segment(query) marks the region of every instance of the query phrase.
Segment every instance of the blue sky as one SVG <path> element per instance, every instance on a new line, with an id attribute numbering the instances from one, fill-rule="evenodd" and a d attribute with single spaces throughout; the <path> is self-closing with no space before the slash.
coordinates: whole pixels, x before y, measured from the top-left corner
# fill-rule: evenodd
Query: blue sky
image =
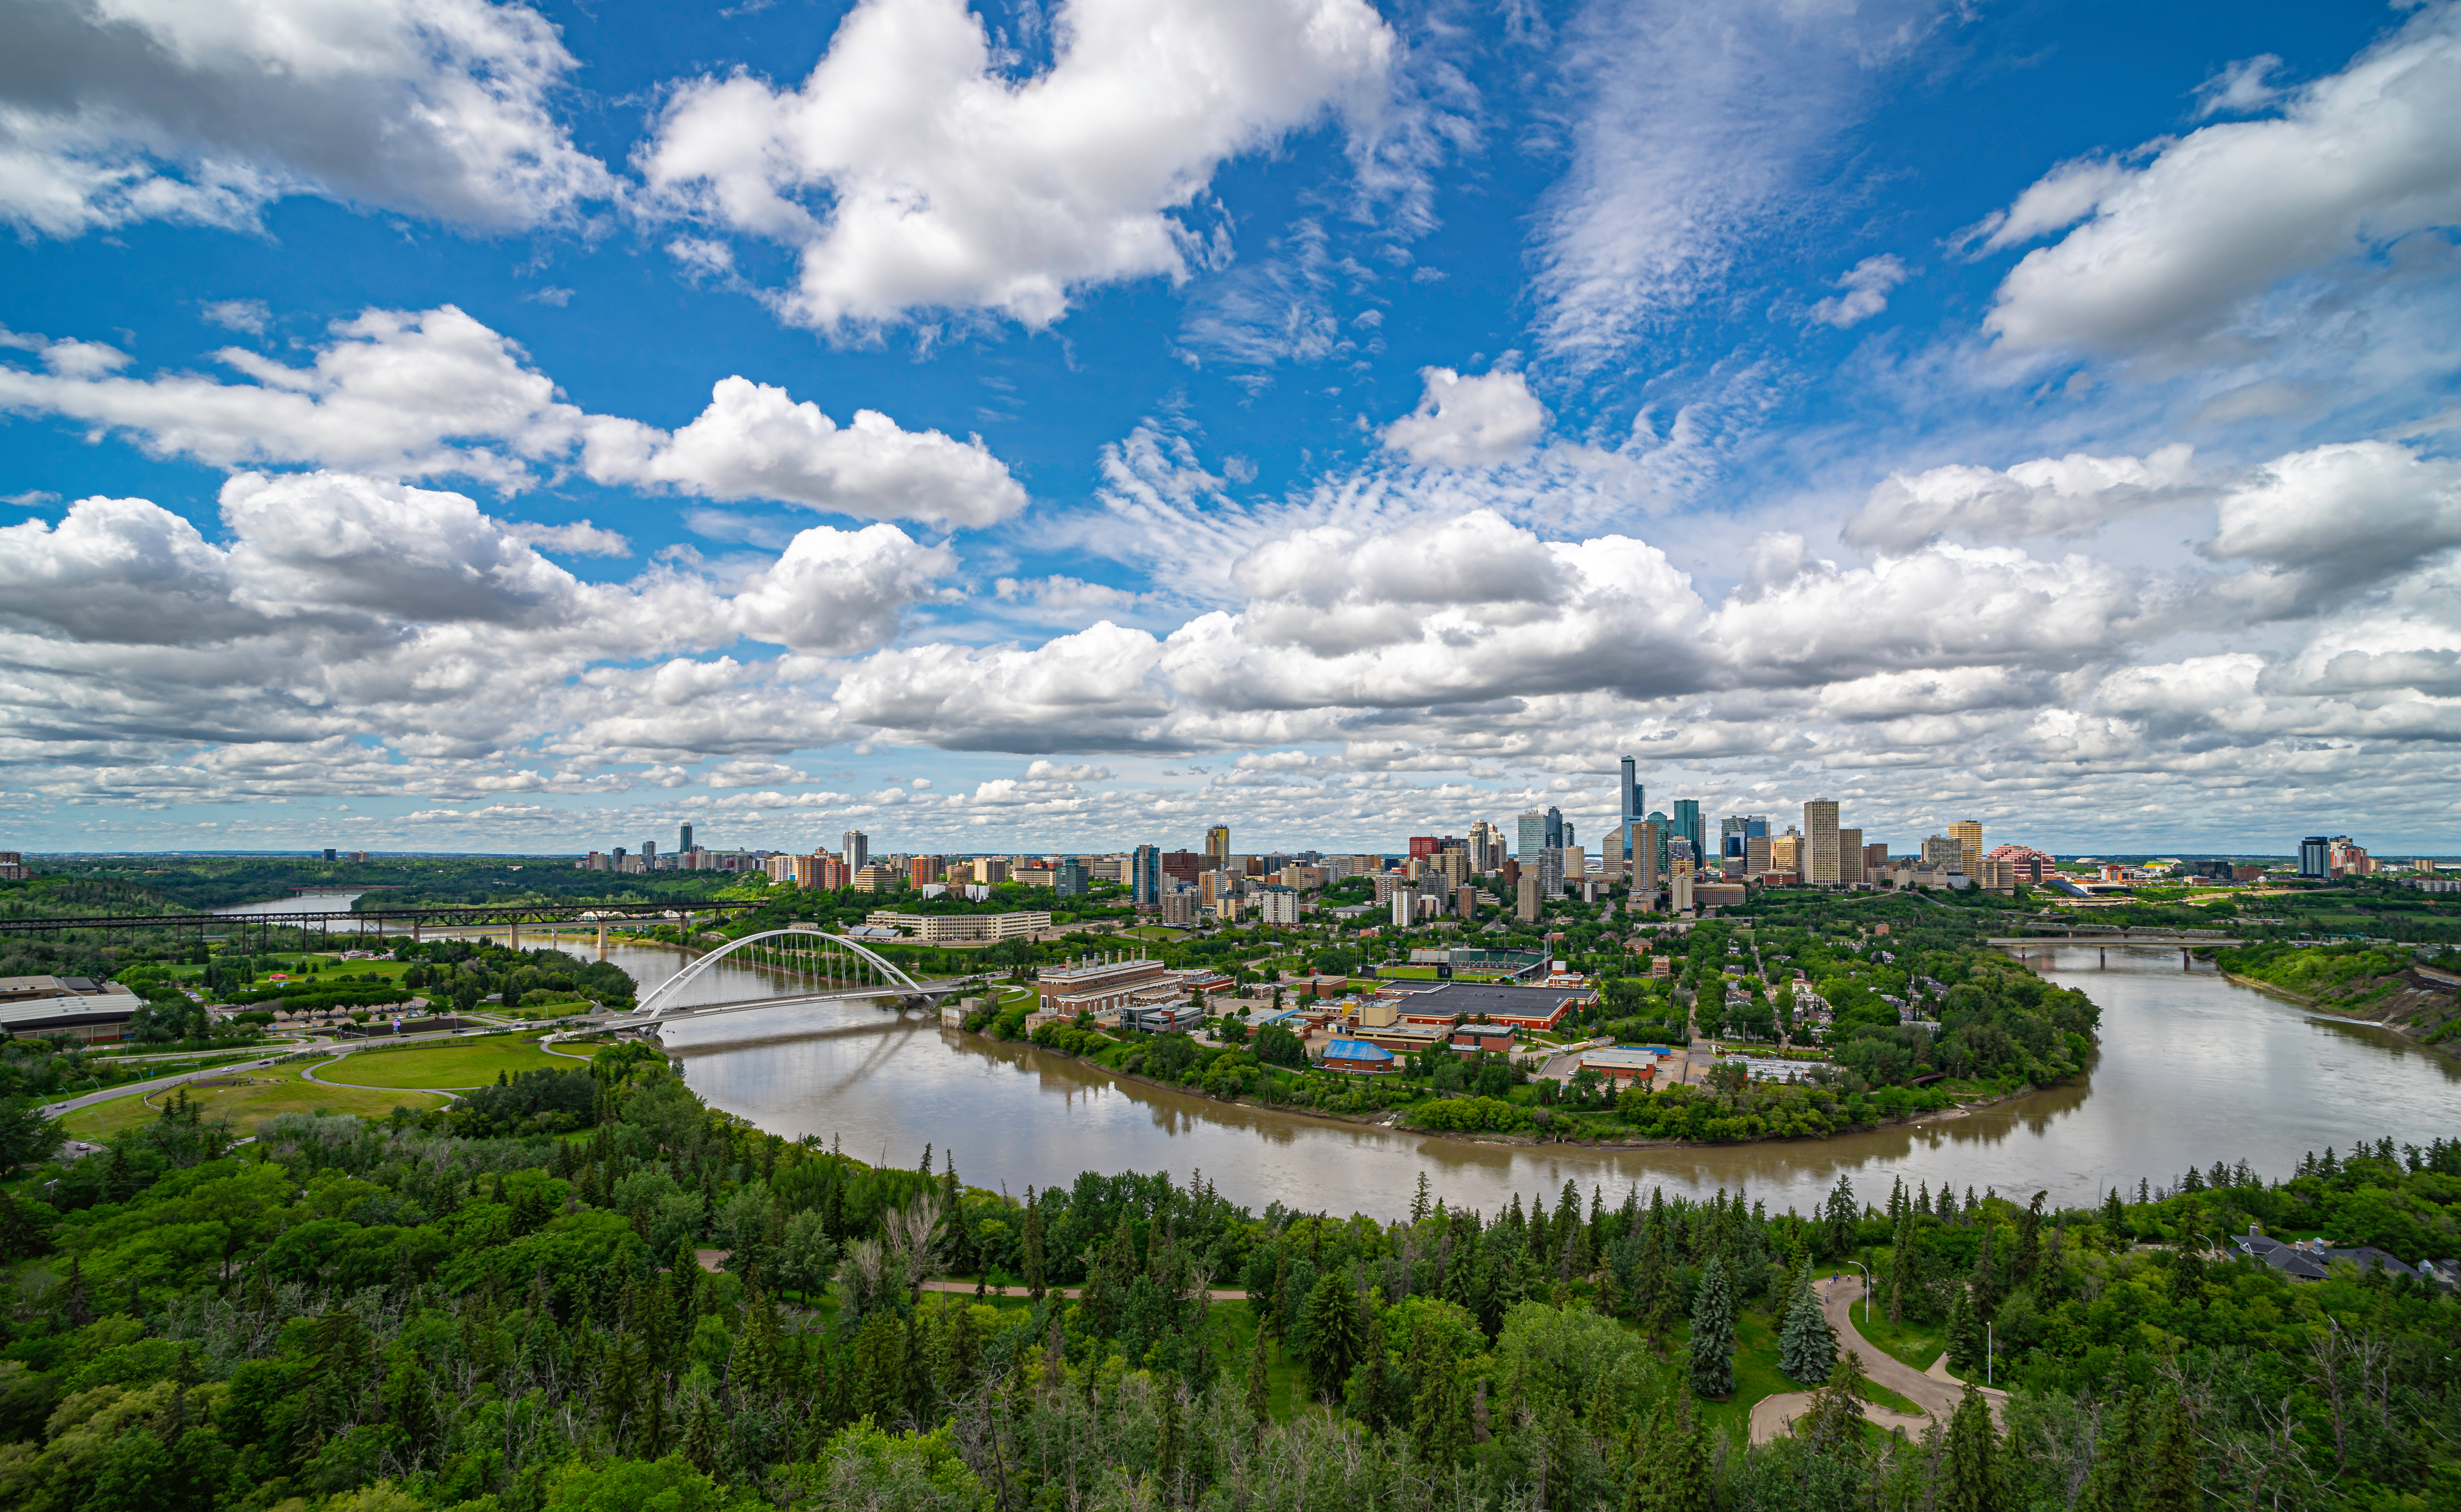
<path id="1" fill-rule="evenodd" d="M 1392 6 L 1358 0 L 1102 0 L 968 10 L 948 0 L 678 8 L 51 0 L 15 9 L 0 120 L 0 843 L 37 849 L 317 845 L 536 851 L 635 844 L 691 819 L 705 842 L 966 850 L 1187 843 L 1216 820 L 1258 847 L 1375 847 L 1552 802 L 1603 832 L 1616 756 L 1637 754 L 1652 798 L 1789 819 L 1813 796 L 1904 847 L 1953 818 L 2049 849 L 2289 849 L 2300 833 L 2349 830 L 2387 852 L 2457 848 L 2450 752 L 2461 732 L 2461 473 L 2451 458 L 2461 141 L 2461 21 L 2449 6 Z"/>

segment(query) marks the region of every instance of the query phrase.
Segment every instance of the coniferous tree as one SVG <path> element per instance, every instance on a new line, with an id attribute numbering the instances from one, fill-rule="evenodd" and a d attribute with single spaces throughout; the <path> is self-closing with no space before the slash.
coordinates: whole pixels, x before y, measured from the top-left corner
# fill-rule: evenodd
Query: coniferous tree
<path id="1" fill-rule="evenodd" d="M 1713 1257 L 1703 1274 L 1693 1312 L 1688 1374 L 1690 1385 L 1697 1396 L 1723 1399 L 1734 1388 L 1733 1361 L 1736 1351 L 1735 1306 L 1723 1257 Z"/>
<path id="2" fill-rule="evenodd" d="M 389 1370 L 380 1395 L 386 1417 L 396 1431 L 405 1453 L 415 1463 L 438 1435 L 430 1378 L 414 1352 L 401 1350 Z"/>
<path id="3" fill-rule="evenodd" d="M 1337 1269 L 1321 1275 L 1306 1301 L 1305 1340 L 1311 1393 L 1319 1397 L 1338 1395 L 1356 1366 L 1363 1347 L 1363 1332 L 1359 1320 L 1359 1308 L 1346 1274 Z"/>
<path id="4" fill-rule="evenodd" d="M 711 1390 L 696 1391 L 681 1449 L 684 1459 L 704 1475 L 716 1475 L 718 1470 L 724 1437 L 723 1429 L 713 1402 Z"/>
<path id="5" fill-rule="evenodd" d="M 852 1403 L 856 1416 L 868 1416 L 885 1426 L 901 1416 L 906 1379 L 905 1333 L 893 1312 L 882 1310 L 866 1316 L 854 1342 Z"/>
<path id="6" fill-rule="evenodd" d="M 1352 1393 L 1359 1416 L 1372 1433 L 1380 1435 L 1405 1423 L 1411 1415 L 1407 1389 L 1391 1360 L 1380 1316 L 1371 1305 L 1359 1360 L 1354 1374 Z"/>
<path id="7" fill-rule="evenodd" d="M 1667 1472 L 1661 1481 L 1662 1492 L 1655 1512 L 1709 1512 L 1714 1496 L 1709 1429 L 1704 1417 L 1700 1414 L 1687 1383 L 1679 1382 L 1673 1437 L 1667 1457 Z"/>
<path id="8" fill-rule="evenodd" d="M 2184 1396 L 2174 1392 L 2168 1395 L 2144 1471 L 2136 1512 L 2196 1512 L 2201 1503 L 2195 1478 L 2197 1452 L 2194 1430 Z"/>
<path id="9" fill-rule="evenodd" d="M 1780 1341 L 1781 1368 L 1791 1379 L 1808 1384 L 1827 1380 L 1836 1362 L 1835 1335 L 1824 1315 L 1808 1267 L 1799 1270 L 1792 1300 L 1782 1326 Z"/>
<path id="10" fill-rule="evenodd" d="M 1657 1512 L 1664 1505 L 1665 1484 L 1673 1455 L 1672 1397 L 1660 1397 L 1653 1408 L 1645 1429 L 1637 1425 L 1632 1433 L 1627 1455 L 1629 1465 L 1622 1512 Z"/>
<path id="11" fill-rule="evenodd" d="M 1998 1488 L 1996 1434 L 1986 1399 L 1970 1382 L 1965 1388 L 1949 1424 L 1945 1480 L 1937 1502 L 1942 1512 L 2002 1512 Z"/>
<path id="12" fill-rule="evenodd" d="M 1250 1354 L 1246 1389 L 1246 1405 L 1255 1425 L 1260 1432 L 1270 1417 L 1270 1381 L 1266 1345 L 1267 1331 L 1260 1326 L 1255 1335 Z"/>
<path id="13" fill-rule="evenodd" d="M 1952 1370 L 1968 1373 L 1980 1364 L 1983 1349 L 1980 1324 L 1975 1316 L 1966 1288 L 1954 1287 L 1947 1327 L 1947 1347 L 1948 1362 Z"/>
<path id="14" fill-rule="evenodd" d="M 1020 1264 L 1025 1284 L 1033 1300 L 1038 1304 L 1044 1299 L 1046 1286 L 1046 1241 L 1040 1203 L 1033 1189 L 1029 1186 L 1020 1242 Z"/>
<path id="15" fill-rule="evenodd" d="M 1903 1298 L 1915 1273 L 1916 1262 L 1917 1229 L 1913 1211 L 1911 1207 L 1900 1214 L 1892 1244 L 1892 1250 L 1888 1267 L 1888 1316 L 1893 1327 L 1902 1322 Z"/>
<path id="16" fill-rule="evenodd" d="M 2141 1394 L 2130 1389 L 2122 1405 L 2107 1416 L 2096 1447 L 2095 1460 L 2080 1498 L 2081 1512 L 2134 1512 L 2137 1487 L 2144 1467 L 2137 1461 L 2142 1448 L 2143 1406 Z"/>
<path id="17" fill-rule="evenodd" d="M 1796 1419 L 1791 1432 L 1819 1454 L 1860 1461 L 1863 1457 L 1861 1426 L 1864 1416 L 1860 1389 L 1862 1371 L 1859 1355 L 1850 1351 L 1838 1358 L 1804 1414 Z"/>
<path id="18" fill-rule="evenodd" d="M 1156 1459 L 1156 1480 L 1158 1491 L 1165 1505 L 1177 1505 L 1181 1500 L 1178 1484 L 1184 1449 L 1179 1382 L 1175 1377 L 1165 1375 L 1160 1384 L 1161 1404 Z"/>
<path id="19" fill-rule="evenodd" d="M 2022 1284 L 2032 1276 L 2041 1262 L 2043 1205 L 2047 1195 L 2046 1191 L 2037 1191 L 2026 1209 L 2017 1219 L 2017 1244 L 2011 1258 L 2011 1273 L 2013 1284 Z"/>
<path id="20" fill-rule="evenodd" d="M 1996 1225 L 1986 1209 L 1980 1216 L 1982 1233 L 1969 1285 L 1972 1310 L 1979 1320 L 1989 1320 L 1994 1314 L 2001 1296 L 1998 1280 L 1998 1268 L 1994 1254 L 1994 1234 Z"/>

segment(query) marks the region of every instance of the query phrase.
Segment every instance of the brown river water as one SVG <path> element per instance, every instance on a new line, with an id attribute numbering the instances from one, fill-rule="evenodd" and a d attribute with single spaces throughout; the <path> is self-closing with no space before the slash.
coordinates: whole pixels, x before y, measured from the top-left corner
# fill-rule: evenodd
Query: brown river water
<path id="1" fill-rule="evenodd" d="M 663 1036 L 695 1089 L 713 1104 L 786 1137 L 816 1135 L 865 1160 L 910 1165 L 927 1143 L 952 1154 L 966 1182 L 1021 1194 L 1027 1184 L 1068 1183 L 1080 1170 L 1169 1172 L 1183 1183 L 1196 1171 L 1235 1203 L 1391 1218 L 1405 1212 L 1422 1171 L 1435 1195 L 1492 1212 L 1514 1193 L 1557 1195 L 1568 1179 L 1616 1199 L 1631 1185 L 1696 1195 L 1741 1187 L 1774 1210 L 1814 1208 L 1843 1173 L 1866 1201 L 1884 1201 L 1893 1178 L 2023 1198 L 2047 1189 L 2054 1203 L 2088 1204 L 2108 1188 L 2244 1159 L 2269 1178 L 2286 1175 L 2304 1153 L 2388 1136 L 2398 1142 L 2461 1136 L 2461 1067 L 2379 1028 L 2332 1020 L 2224 980 L 2206 965 L 2183 972 L 2176 950 L 2044 947 L 2022 957 L 2054 982 L 2085 990 L 2102 1009 L 2102 1049 L 2088 1078 L 1948 1119 L 1828 1139 L 1715 1147 L 1601 1151 L 1577 1147 L 1488 1144 L 1299 1117 L 1114 1080 L 1094 1066 L 1039 1050 L 942 1029 L 934 1016 L 845 1006 L 780 1007 L 674 1026 Z M 647 989 L 679 969 L 681 955 L 653 948 L 615 947 L 609 953 Z M 721 962 L 698 987 L 699 1001 L 738 999 L 765 990 L 758 972 Z"/>

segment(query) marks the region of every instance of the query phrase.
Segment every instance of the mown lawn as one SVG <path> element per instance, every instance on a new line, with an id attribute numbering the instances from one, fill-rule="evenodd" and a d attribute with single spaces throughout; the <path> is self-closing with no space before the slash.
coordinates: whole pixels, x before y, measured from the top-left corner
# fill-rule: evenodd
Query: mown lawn
<path id="1" fill-rule="evenodd" d="M 1862 1307 L 1858 1303 L 1853 1313 L 1855 1327 L 1872 1345 L 1918 1371 L 1927 1371 L 1946 1348 L 1944 1324 L 1919 1324 L 1909 1318 L 1902 1326 L 1892 1326 L 1887 1319 L 1885 1298 L 1874 1299 L 1870 1323 L 1864 1322 Z"/>
<path id="2" fill-rule="evenodd" d="M 352 1115 L 381 1119 L 397 1104 L 424 1110 L 441 1104 L 446 1098 L 432 1092 L 361 1089 L 320 1085 L 303 1080 L 295 1064 L 233 1074 L 246 1079 L 236 1086 L 186 1086 L 190 1101 L 203 1110 L 208 1118 L 227 1118 L 245 1134 L 253 1134 L 259 1121 L 286 1112 Z M 175 1095 L 177 1089 L 155 1095 L 151 1103 L 136 1094 L 75 1111 L 61 1119 L 65 1132 L 74 1138 L 96 1139 L 150 1123 L 160 1115 L 160 1105 Z"/>
<path id="3" fill-rule="evenodd" d="M 571 1070 L 582 1064 L 570 1058 L 551 1055 L 538 1049 L 533 1036 L 492 1035 L 482 1038 L 412 1049 L 360 1051 L 316 1066 L 318 1079 L 341 1085 L 371 1088 L 460 1090 L 493 1084 L 499 1075 L 541 1070 Z"/>

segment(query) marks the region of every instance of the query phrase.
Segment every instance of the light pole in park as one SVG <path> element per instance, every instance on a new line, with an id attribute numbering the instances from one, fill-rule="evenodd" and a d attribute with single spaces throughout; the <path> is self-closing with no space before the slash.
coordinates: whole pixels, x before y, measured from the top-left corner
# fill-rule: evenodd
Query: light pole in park
<path id="1" fill-rule="evenodd" d="M 1868 1328 L 1872 1297 L 1876 1288 L 1876 1280 L 1872 1272 L 1858 1262 L 1848 1260 L 1843 1263 L 1850 1266 L 1862 1272 L 1866 1281 L 1865 1310 L 1865 1324 Z"/>

